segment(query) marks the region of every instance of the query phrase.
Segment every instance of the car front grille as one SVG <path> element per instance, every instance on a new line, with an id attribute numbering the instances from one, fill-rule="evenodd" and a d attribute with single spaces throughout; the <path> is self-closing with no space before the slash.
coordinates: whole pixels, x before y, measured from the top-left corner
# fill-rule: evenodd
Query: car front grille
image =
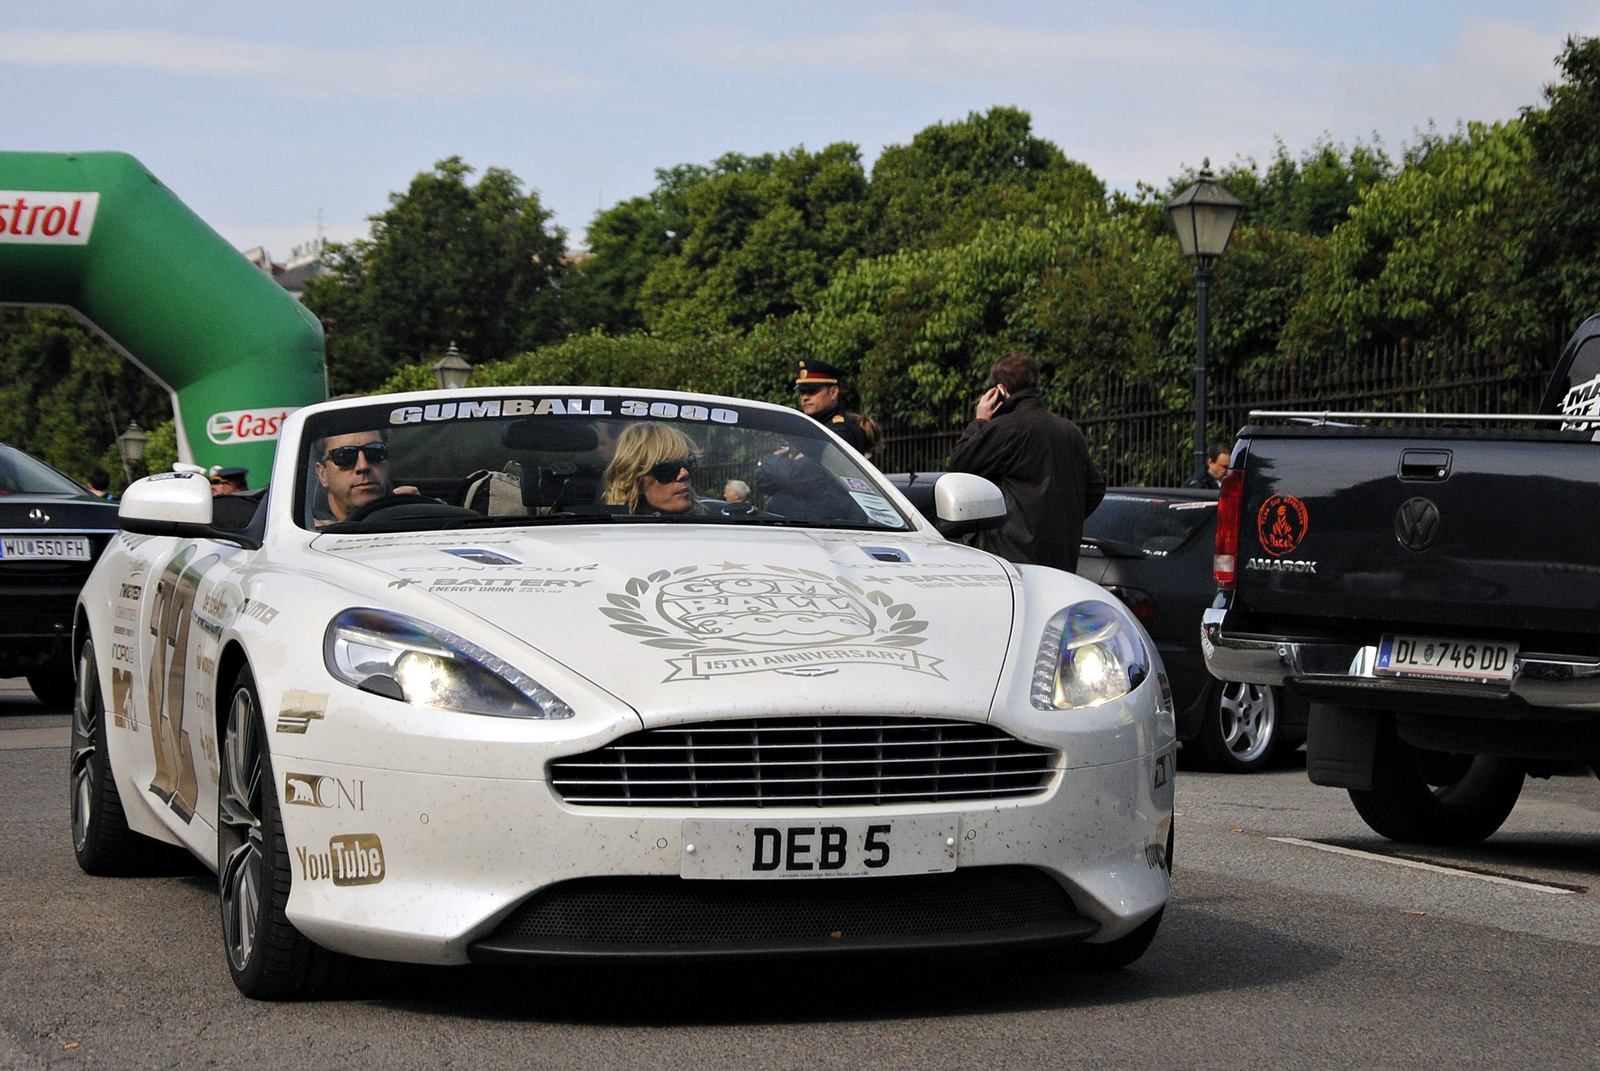
<path id="1" fill-rule="evenodd" d="M 1019 797 L 1044 792 L 1052 776 L 1056 751 L 1023 742 L 986 724 L 922 718 L 842 716 L 756 719 L 696 724 L 636 732 L 588 753 L 551 762 L 550 779 L 554 791 L 568 804 L 618 806 L 754 807 L 795 805 L 850 806 L 929 802 L 967 802 Z"/>
<path id="2" fill-rule="evenodd" d="M 510 914 L 482 944 L 510 950 L 564 945 L 580 951 L 583 947 L 750 946 L 778 947 L 816 940 L 861 940 L 965 935 L 1068 923 L 1079 917 L 1068 895 L 1052 877 L 1035 868 L 1014 865 L 964 868 L 946 874 L 818 880 L 730 881 L 692 881 L 673 876 L 581 878 L 558 883 L 533 895 Z"/>

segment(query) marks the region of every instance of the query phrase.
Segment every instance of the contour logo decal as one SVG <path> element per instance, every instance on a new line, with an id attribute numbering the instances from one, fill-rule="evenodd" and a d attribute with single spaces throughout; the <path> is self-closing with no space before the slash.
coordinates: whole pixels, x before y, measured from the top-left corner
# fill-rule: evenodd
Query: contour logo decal
<path id="1" fill-rule="evenodd" d="M 665 680 L 698 679 L 759 672 L 793 673 L 797 670 L 848 664 L 893 667 L 940 676 L 941 660 L 909 649 L 923 644 L 927 622 L 916 618 L 914 608 L 881 592 L 868 592 L 845 578 L 781 566 L 724 563 L 720 566 L 688 566 L 627 581 L 625 594 L 607 594 L 609 605 L 601 608 L 615 630 L 640 638 L 646 646 L 684 652 L 687 657 L 667 659 L 674 671 Z"/>
<path id="2" fill-rule="evenodd" d="M 283 420 L 295 409 L 290 407 L 259 410 L 244 410 L 213 413 L 208 419 L 206 426 L 208 436 L 213 443 L 220 445 L 239 443 L 272 441 L 277 439 Z"/>
<path id="3" fill-rule="evenodd" d="M 0 190 L 0 244 L 87 245 L 98 208 L 99 192 L 57 192 Z"/>
<path id="4" fill-rule="evenodd" d="M 1405 548 L 1414 552 L 1428 551 L 1436 542 L 1440 525 L 1440 516 L 1437 507 L 1428 498 L 1415 497 L 1404 502 L 1396 513 L 1394 524 L 1396 538 Z"/>
<path id="5" fill-rule="evenodd" d="M 1264 501 L 1258 513 L 1258 538 L 1263 549 L 1272 556 L 1280 557 L 1293 552 L 1301 543 L 1308 531 L 1309 525 L 1308 510 L 1302 501 L 1293 496 L 1272 495 Z"/>

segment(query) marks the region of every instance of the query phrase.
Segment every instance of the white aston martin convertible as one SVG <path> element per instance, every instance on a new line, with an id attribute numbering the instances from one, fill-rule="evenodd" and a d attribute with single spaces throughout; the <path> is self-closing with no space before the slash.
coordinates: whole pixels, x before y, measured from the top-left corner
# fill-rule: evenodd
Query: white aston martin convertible
<path id="1" fill-rule="evenodd" d="M 1003 496 L 977 476 L 943 475 L 932 526 L 864 459 L 807 416 L 776 406 L 718 397 L 609 389 L 500 388 L 362 398 L 305 407 L 286 420 L 269 488 L 215 499 L 200 473 L 164 472 L 132 484 L 121 503 L 121 528 L 81 593 L 74 630 L 77 683 L 71 774 L 75 855 L 89 874 L 133 874 L 176 844 L 219 873 L 223 941 L 236 985 L 249 996 L 286 999 L 324 991 L 364 958 L 436 964 L 1022 946 L 1097 967 L 1128 964 L 1148 948 L 1169 894 L 1175 744 L 1172 705 L 1154 645 L 1114 597 L 1072 574 L 1006 562 L 947 538 L 1003 519 Z"/>

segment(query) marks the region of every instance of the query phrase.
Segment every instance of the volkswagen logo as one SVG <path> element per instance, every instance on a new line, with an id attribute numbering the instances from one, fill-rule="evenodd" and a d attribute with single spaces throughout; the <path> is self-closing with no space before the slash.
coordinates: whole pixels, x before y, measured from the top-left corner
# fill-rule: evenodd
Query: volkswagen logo
<path id="1" fill-rule="evenodd" d="M 36 507 L 29 512 L 28 516 L 30 520 L 37 524 L 46 524 L 51 520 L 50 515 L 40 508 Z"/>
<path id="2" fill-rule="evenodd" d="M 1394 528 L 1396 537 L 1402 546 L 1414 552 L 1428 551 L 1436 542 L 1440 525 L 1440 516 L 1437 507 L 1428 498 L 1414 497 L 1403 503 L 1395 515 Z"/>

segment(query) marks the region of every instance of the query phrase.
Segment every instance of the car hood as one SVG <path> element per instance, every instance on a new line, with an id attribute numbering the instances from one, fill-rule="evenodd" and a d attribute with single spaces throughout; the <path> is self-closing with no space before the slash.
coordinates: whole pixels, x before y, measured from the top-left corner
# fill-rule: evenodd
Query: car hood
<path id="1" fill-rule="evenodd" d="M 1013 629 L 1012 569 L 992 556 L 963 546 L 888 533 L 853 535 L 785 529 L 708 530 L 696 527 L 641 526 L 631 532 L 589 527 L 471 534 L 433 533 L 318 537 L 312 549 L 373 571 L 380 604 L 424 618 L 433 599 L 451 603 L 578 673 L 637 709 L 650 725 L 732 714 L 870 713 L 984 718 L 989 711 Z"/>

